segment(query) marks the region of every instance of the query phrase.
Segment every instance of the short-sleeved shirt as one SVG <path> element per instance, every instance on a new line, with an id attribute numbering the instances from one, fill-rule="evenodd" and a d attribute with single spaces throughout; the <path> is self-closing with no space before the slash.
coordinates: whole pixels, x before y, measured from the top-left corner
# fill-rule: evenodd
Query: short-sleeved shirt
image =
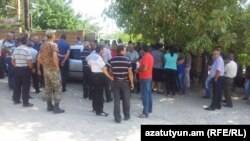
<path id="1" fill-rule="evenodd" d="M 210 71 L 210 74 L 209 74 L 211 78 L 215 77 L 217 69 L 219 72 L 220 70 L 220 76 L 224 76 L 224 62 L 221 56 L 220 56 L 217 58 L 216 59 L 213 63 Z"/>
<path id="2" fill-rule="evenodd" d="M 100 55 L 95 52 L 91 51 L 93 52 L 86 58 L 87 62 L 91 69 L 91 72 L 96 73 L 100 73 L 104 72 L 101 70 L 105 67 L 105 63 L 103 59 Z"/>
<path id="3" fill-rule="evenodd" d="M 170 69 L 177 70 L 177 62 L 178 56 L 175 52 L 172 57 L 170 53 L 166 53 L 164 56 L 165 62 L 164 69 Z"/>
<path id="4" fill-rule="evenodd" d="M 237 65 L 235 61 L 231 60 L 230 62 L 225 65 L 225 77 L 234 78 L 236 77 L 238 67 L 237 69 Z"/>
<path id="5" fill-rule="evenodd" d="M 60 39 L 59 41 L 58 39 L 57 46 L 58 44 L 59 54 L 62 55 L 66 55 L 68 50 L 70 50 L 70 47 L 69 43 L 65 40 L 64 39 Z M 61 61 L 65 58 L 64 57 L 59 56 L 59 60 Z"/>
<path id="6" fill-rule="evenodd" d="M 50 42 L 46 42 L 41 46 L 40 51 L 39 53 L 41 57 L 41 61 L 43 65 L 43 68 L 46 69 L 56 69 L 56 67 L 53 61 L 53 52 L 57 52 L 58 54 L 58 48 L 56 43 Z"/>
<path id="7" fill-rule="evenodd" d="M 139 71 L 139 78 L 142 79 L 152 79 L 152 73 L 154 61 L 153 56 L 149 53 L 145 53 L 145 54 L 140 61 L 140 63 L 139 70 L 140 70 L 142 66 L 147 65 L 147 70 L 145 71 Z"/>
<path id="8" fill-rule="evenodd" d="M 136 60 L 137 61 L 139 59 L 139 55 L 137 51 L 135 50 L 131 51 L 133 52 L 128 51 L 126 55 L 130 60 L 130 62 L 131 60 L 134 64 Z"/>
<path id="9" fill-rule="evenodd" d="M 35 63 L 36 63 L 37 59 L 37 57 L 38 51 L 33 48 L 34 47 L 29 47 L 28 50 L 29 48 L 32 58 L 32 62 Z"/>
<path id="10" fill-rule="evenodd" d="M 159 50 L 152 50 L 151 53 L 154 59 L 154 63 L 153 68 L 162 69 L 163 69 L 163 61 L 164 57 L 163 53 Z"/>
<path id="11" fill-rule="evenodd" d="M 104 57 L 104 62 L 107 63 L 112 57 L 111 52 L 109 48 L 105 47 L 104 50 L 104 54 L 103 59 Z"/>
<path id="12" fill-rule="evenodd" d="M 8 50 L 8 53 L 6 55 L 7 57 L 11 57 L 11 55 L 16 47 L 15 42 L 11 40 L 5 40 L 3 44 L 3 50 L 4 48 Z"/>
<path id="13" fill-rule="evenodd" d="M 27 67 L 28 65 L 28 60 L 32 60 L 32 56 L 30 51 L 28 47 L 26 45 L 22 45 L 18 47 L 14 49 L 14 50 L 11 57 L 12 57 L 13 60 L 14 58 L 16 65 L 16 67 Z"/>
<path id="14" fill-rule="evenodd" d="M 114 80 L 128 80 L 128 71 L 132 69 L 131 64 L 131 63 L 128 58 L 124 56 L 119 55 L 117 56 L 116 56 L 110 59 L 106 65 L 107 68 L 111 68 L 112 74 L 114 78 Z"/>
<path id="15" fill-rule="evenodd" d="M 34 44 L 33 48 L 39 52 L 40 50 L 40 46 L 41 48 L 42 43 L 34 43 Z"/>

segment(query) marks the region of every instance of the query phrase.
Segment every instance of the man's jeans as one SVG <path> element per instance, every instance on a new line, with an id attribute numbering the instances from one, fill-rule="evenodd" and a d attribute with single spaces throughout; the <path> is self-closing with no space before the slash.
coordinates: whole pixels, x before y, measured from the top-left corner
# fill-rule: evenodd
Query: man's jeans
<path id="1" fill-rule="evenodd" d="M 14 79 L 14 68 L 11 62 L 11 58 L 10 57 L 6 57 L 4 61 L 6 65 L 7 63 L 8 67 L 8 85 L 10 89 L 13 89 Z"/>
<path id="2" fill-rule="evenodd" d="M 211 81 L 212 83 L 211 79 L 212 81 L 211 77 L 208 76 L 205 82 L 205 95 L 208 97 L 212 96 L 211 95 Z"/>
<path id="3" fill-rule="evenodd" d="M 142 79 L 140 80 L 141 92 L 142 96 L 143 110 L 143 114 L 147 115 L 149 115 L 147 114 L 152 112 L 152 79 Z"/>

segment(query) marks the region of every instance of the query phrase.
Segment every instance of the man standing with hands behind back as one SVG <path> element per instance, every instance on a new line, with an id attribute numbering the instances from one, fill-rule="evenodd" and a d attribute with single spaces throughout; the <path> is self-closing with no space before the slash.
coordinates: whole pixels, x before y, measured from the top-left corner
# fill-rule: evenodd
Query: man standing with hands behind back
<path id="1" fill-rule="evenodd" d="M 28 38 L 26 37 L 22 37 L 20 40 L 21 44 L 19 47 L 15 48 L 12 54 L 12 64 L 14 67 L 15 72 L 14 75 L 14 83 L 13 96 L 14 104 L 18 104 L 21 103 L 20 98 L 21 94 L 22 95 L 23 105 L 23 107 L 30 107 L 34 105 L 30 103 L 29 102 L 29 98 L 30 84 L 30 80 L 32 65 L 32 58 L 30 50 L 29 50 L 27 45 L 28 41 Z"/>
<path id="2" fill-rule="evenodd" d="M 126 50 L 124 45 L 118 45 L 117 50 L 118 55 L 110 59 L 103 70 L 104 74 L 111 80 L 115 82 L 113 84 L 114 104 L 114 112 L 115 122 L 119 123 L 121 122 L 120 105 L 120 99 L 122 99 L 123 108 L 124 120 L 129 120 L 130 118 L 130 97 L 129 80 L 130 82 L 130 88 L 132 89 L 134 88 L 133 75 L 131 63 L 128 58 L 124 56 L 126 54 Z M 107 70 L 111 69 L 112 74 L 111 76 Z"/>
<path id="3" fill-rule="evenodd" d="M 70 50 L 70 46 L 68 42 L 66 40 L 66 36 L 67 35 L 63 34 L 62 33 L 61 38 L 57 43 L 59 51 L 58 55 L 59 57 L 60 69 L 61 73 L 62 85 L 62 92 L 65 92 L 66 91 L 66 87 L 68 75 L 69 69 L 69 60 Z"/>

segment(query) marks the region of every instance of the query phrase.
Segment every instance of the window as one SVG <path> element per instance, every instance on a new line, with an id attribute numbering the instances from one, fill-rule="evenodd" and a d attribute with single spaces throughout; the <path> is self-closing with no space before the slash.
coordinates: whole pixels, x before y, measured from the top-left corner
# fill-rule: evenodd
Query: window
<path id="1" fill-rule="evenodd" d="M 80 60 L 80 54 L 81 50 L 79 49 L 71 49 L 69 57 L 71 59 L 75 59 Z"/>

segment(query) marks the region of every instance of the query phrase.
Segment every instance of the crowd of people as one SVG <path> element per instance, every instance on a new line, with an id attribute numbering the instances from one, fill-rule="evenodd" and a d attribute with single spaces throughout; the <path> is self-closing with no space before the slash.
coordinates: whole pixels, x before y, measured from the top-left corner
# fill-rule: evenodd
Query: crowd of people
<path id="1" fill-rule="evenodd" d="M 204 98 L 212 98 L 211 105 L 204 109 L 211 111 L 221 108 L 221 102 L 226 103 L 222 106 L 233 108 L 231 96 L 231 91 L 235 78 L 239 72 L 239 68 L 232 53 L 222 57 L 220 48 L 216 47 L 211 56 L 200 50 L 195 56 L 191 54 L 188 48 L 184 50 L 177 50 L 174 45 L 169 45 L 164 48 L 159 42 L 150 46 L 143 44 L 130 42 L 126 45 L 120 40 L 113 40 L 111 44 L 109 40 L 92 41 L 90 42 L 86 41 L 82 43 L 79 37 L 75 44 L 84 46 L 80 56 L 82 61 L 83 75 L 83 98 L 92 100 L 92 107 L 97 116 L 109 116 L 104 110 L 104 98 L 108 102 L 114 101 L 114 116 L 115 122 L 120 123 L 121 121 L 120 102 L 122 102 L 124 120 L 130 120 L 130 97 L 131 93 L 141 93 L 141 97 L 143 106 L 142 113 L 137 117 L 142 118 L 148 118 L 153 109 L 153 102 L 152 93 L 157 92 L 175 98 L 177 94 L 187 94 L 190 92 L 191 82 L 197 87 L 204 87 L 205 93 Z M 54 32 L 47 32 L 45 40 L 40 40 L 40 36 L 35 36 L 31 37 L 27 34 L 17 37 L 14 32 L 9 32 L 5 40 L 1 40 L 0 77 L 4 78 L 5 71 L 8 77 L 8 88 L 13 91 L 13 100 L 14 104 L 18 104 L 23 103 L 23 107 L 30 107 L 34 105 L 29 102 L 30 97 L 30 91 L 31 81 L 36 93 L 40 93 L 40 88 L 44 87 L 45 98 L 47 102 L 47 110 L 56 113 L 63 113 L 66 111 L 59 107 L 61 96 L 61 92 L 67 91 L 66 87 L 69 69 L 70 44 L 67 41 L 66 35 L 62 34 L 59 40 L 56 41 Z M 246 82 L 244 92 L 244 99 L 248 100 L 248 104 L 250 104 L 249 100 L 250 80 L 250 67 L 246 68 Z"/>

